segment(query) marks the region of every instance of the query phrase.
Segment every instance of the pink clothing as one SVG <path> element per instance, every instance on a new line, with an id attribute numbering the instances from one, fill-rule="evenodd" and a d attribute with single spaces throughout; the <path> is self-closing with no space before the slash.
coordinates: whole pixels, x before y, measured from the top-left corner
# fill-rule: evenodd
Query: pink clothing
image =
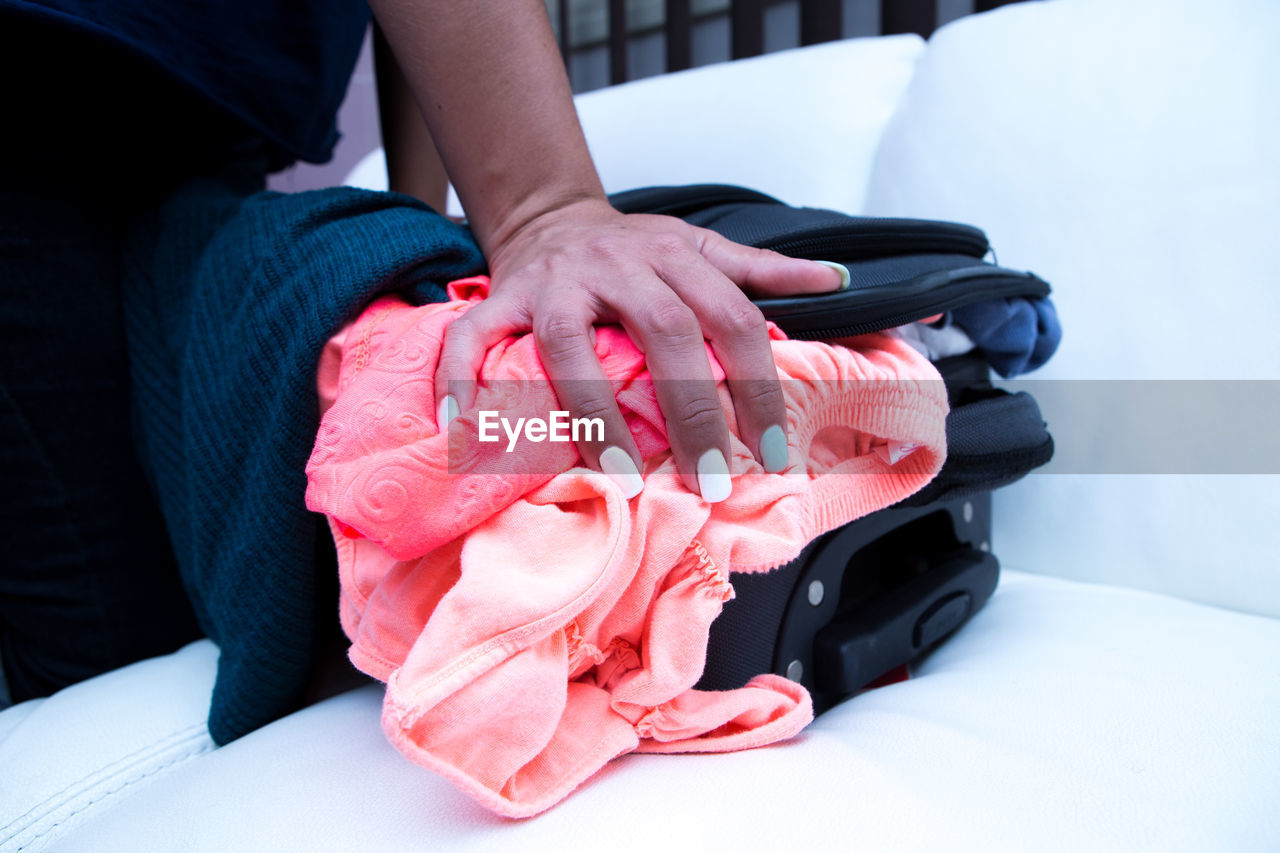
<path id="1" fill-rule="evenodd" d="M 786 563 L 816 536 L 894 502 L 927 484 L 943 462 L 946 394 L 935 369 L 905 343 L 880 334 L 857 338 L 854 349 L 788 340 L 772 329 L 774 355 L 786 397 L 791 464 L 783 474 L 766 474 L 735 435 L 732 446 L 733 493 L 723 503 L 709 504 L 683 486 L 674 468 L 652 383 L 641 354 L 619 327 L 600 327 L 595 347 L 644 460 L 645 489 L 629 502 L 606 475 L 584 468 L 572 443 L 523 443 L 518 453 L 477 439 L 477 410 L 546 418 L 558 407 L 529 335 L 507 339 L 487 353 L 476 408 L 454 420 L 445 436 L 436 428 L 433 377 L 444 329 L 486 293 L 487 278 L 452 283 L 450 303 L 411 307 L 393 298 L 380 299 L 330 342 L 320 365 L 319 384 L 327 409 L 308 468 L 307 506 L 329 516 L 338 551 L 342 584 L 341 616 L 356 667 L 387 682 L 382 725 L 389 739 L 412 760 L 437 770 L 494 812 L 525 817 L 551 807 L 615 756 L 629 752 L 727 751 L 762 745 L 793 736 L 813 718 L 805 688 L 777 675 L 761 674 L 738 691 L 693 691 L 703 669 L 709 625 L 732 595 L 731 573 L 765 571 Z M 735 423 L 722 372 L 711 357 L 729 424 Z"/>

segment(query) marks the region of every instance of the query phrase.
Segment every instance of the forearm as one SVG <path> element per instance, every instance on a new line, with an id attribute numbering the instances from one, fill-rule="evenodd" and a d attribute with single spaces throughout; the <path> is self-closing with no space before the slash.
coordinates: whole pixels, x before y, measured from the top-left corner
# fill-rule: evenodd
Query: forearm
<path id="1" fill-rule="evenodd" d="M 483 250 L 491 258 L 513 235 L 544 213 L 582 200 L 605 200 L 577 118 L 570 89 L 541 0 L 470 0 L 464 4 L 445 0 L 371 0 L 370 4 L 399 63 Z"/>
<path id="2" fill-rule="evenodd" d="M 374 26 L 374 48 L 380 124 L 391 190 L 419 198 L 442 214 L 445 210 L 449 182 L 442 162 L 410 88 L 379 28 Z"/>

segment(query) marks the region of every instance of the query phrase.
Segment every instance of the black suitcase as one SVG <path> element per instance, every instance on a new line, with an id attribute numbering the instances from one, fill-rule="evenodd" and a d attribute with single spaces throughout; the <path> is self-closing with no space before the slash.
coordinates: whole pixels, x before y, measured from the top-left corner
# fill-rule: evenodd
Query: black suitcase
<path id="1" fill-rule="evenodd" d="M 1019 478 L 1051 457 L 1053 444 L 1033 399 L 1025 393 L 1010 394 L 991 387 L 986 362 L 979 356 L 960 356 L 937 363 L 953 406 L 947 420 L 948 457 L 939 475 L 924 489 L 896 505 L 860 518 L 811 542 L 793 562 L 765 574 L 734 574 L 735 595 L 711 627 L 706 665 L 699 689 L 727 689 L 741 686 L 758 672 L 777 672 L 807 686 L 818 713 L 912 661 L 955 631 L 990 598 L 998 582 L 999 564 L 992 550 L 991 489 Z"/>
<path id="2" fill-rule="evenodd" d="M 698 688 L 712 690 L 738 688 L 760 672 L 774 672 L 806 685 L 818 713 L 904 666 L 949 636 L 989 599 L 998 582 L 999 564 L 992 550 L 991 490 L 1013 481 L 1050 459 L 1054 445 L 1033 398 L 1024 392 L 1011 394 L 992 386 L 988 363 L 980 352 L 936 361 L 952 406 L 946 422 L 948 457 L 939 475 L 922 490 L 894 506 L 866 516 L 812 541 L 793 562 L 765 574 L 734 574 L 735 595 L 711 627 L 706 665 Z M 722 185 L 647 188 L 614 195 L 610 201 L 622 212 L 671 214 L 740 242 L 793 256 L 841 262 L 852 270 L 852 286 L 841 293 L 755 301 L 765 315 L 794 339 L 827 340 L 887 329 L 987 299 L 1048 296 L 1049 284 L 1030 273 L 1006 269 L 984 260 L 991 251 L 984 232 L 970 226 L 938 221 L 855 217 L 833 211 L 791 207 L 754 190 Z"/>

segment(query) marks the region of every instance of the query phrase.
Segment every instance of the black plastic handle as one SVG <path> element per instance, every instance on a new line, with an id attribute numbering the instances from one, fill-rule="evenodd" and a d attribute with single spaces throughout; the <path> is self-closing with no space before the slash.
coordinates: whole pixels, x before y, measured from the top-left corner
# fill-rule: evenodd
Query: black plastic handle
<path id="1" fill-rule="evenodd" d="M 999 566 L 992 554 L 973 548 L 962 548 L 951 553 L 934 568 L 829 623 L 814 636 L 815 687 L 824 692 L 846 694 L 859 689 L 895 667 L 911 659 L 948 636 L 990 597 L 998 580 Z"/>

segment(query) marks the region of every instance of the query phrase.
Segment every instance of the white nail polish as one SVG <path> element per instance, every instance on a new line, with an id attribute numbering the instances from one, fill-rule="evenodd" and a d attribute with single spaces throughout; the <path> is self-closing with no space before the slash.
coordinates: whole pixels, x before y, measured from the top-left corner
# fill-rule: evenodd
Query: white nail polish
<path id="1" fill-rule="evenodd" d="M 458 403 L 453 395 L 448 395 L 440 401 L 437 416 L 437 424 L 441 432 L 447 430 L 449 423 L 460 414 Z"/>
<path id="2" fill-rule="evenodd" d="M 626 499 L 630 500 L 642 491 L 644 484 L 643 479 L 630 455 L 620 447 L 611 446 L 602 453 L 599 460 L 602 471 L 621 488 Z"/>
<path id="3" fill-rule="evenodd" d="M 780 425 L 773 425 L 762 434 L 759 445 L 760 456 L 765 472 L 776 473 L 783 471 L 786 467 L 788 462 L 788 447 L 785 433 Z"/>
<path id="4" fill-rule="evenodd" d="M 837 271 L 840 275 L 841 279 L 840 284 L 837 290 L 843 291 L 849 288 L 851 283 L 851 275 L 849 270 L 845 265 L 835 262 L 819 260 L 814 262 L 821 264 Z"/>
<path id="5" fill-rule="evenodd" d="M 724 455 L 719 450 L 713 449 L 705 452 L 699 459 L 696 466 L 699 489 L 703 499 L 709 503 L 718 503 L 729 497 L 732 487 L 729 471 Z"/>

